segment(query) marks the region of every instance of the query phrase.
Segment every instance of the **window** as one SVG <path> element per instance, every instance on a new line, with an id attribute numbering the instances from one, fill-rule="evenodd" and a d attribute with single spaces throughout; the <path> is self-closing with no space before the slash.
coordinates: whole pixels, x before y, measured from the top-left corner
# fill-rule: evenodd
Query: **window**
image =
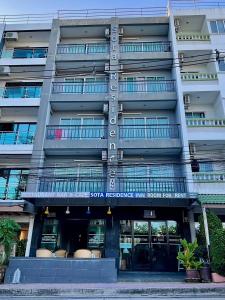
<path id="1" fill-rule="evenodd" d="M 144 180 L 147 180 L 144 178 L 149 177 L 172 177 L 174 176 L 174 172 L 173 165 L 167 164 L 169 165 L 155 165 L 137 166 L 127 167 L 123 167 L 123 175 L 126 177 L 143 177 Z"/>
<path id="2" fill-rule="evenodd" d="M 0 124 L 0 144 L 32 144 L 36 129 L 36 124 L 22 123 L 4 123 Z"/>
<path id="3" fill-rule="evenodd" d="M 202 162 L 200 163 L 199 164 L 199 172 L 212 172 L 213 170 L 213 164 L 210 162 Z"/>
<path id="4" fill-rule="evenodd" d="M 203 112 L 186 112 L 185 114 L 186 118 L 190 119 L 191 118 L 205 118 L 205 113 Z"/>
<path id="5" fill-rule="evenodd" d="M 220 34 L 224 34 L 225 32 L 225 21 L 223 20 L 212 20 L 214 21 L 210 21 L 211 32 L 214 33 Z"/>
<path id="6" fill-rule="evenodd" d="M 225 63 L 224 58 L 220 58 L 218 61 L 219 70 L 221 71 L 225 71 Z"/>

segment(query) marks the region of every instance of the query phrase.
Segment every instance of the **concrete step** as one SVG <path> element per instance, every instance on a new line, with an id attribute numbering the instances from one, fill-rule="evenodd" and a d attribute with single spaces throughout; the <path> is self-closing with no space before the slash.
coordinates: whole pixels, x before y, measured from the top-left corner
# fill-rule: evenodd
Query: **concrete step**
<path id="1" fill-rule="evenodd" d="M 151 297 L 204 297 L 221 297 L 225 298 L 225 284 L 197 284 L 173 283 L 135 283 L 130 283 L 100 284 L 44 284 L 8 285 L 0 285 L 0 298 L 17 296 L 32 297 L 54 297 L 60 297 L 85 298 L 120 298 Z"/>

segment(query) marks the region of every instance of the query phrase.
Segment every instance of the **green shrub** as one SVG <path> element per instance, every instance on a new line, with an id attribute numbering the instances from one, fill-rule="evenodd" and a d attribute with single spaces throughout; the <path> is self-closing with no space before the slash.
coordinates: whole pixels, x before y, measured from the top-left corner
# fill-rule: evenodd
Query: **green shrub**
<path id="1" fill-rule="evenodd" d="M 225 276 L 225 230 L 223 229 L 216 229 L 212 235 L 211 236 L 211 265 L 212 271 L 224 276 Z"/>
<path id="2" fill-rule="evenodd" d="M 195 255 L 195 252 L 198 246 L 197 240 L 196 240 L 192 243 L 188 243 L 186 239 L 181 240 L 181 242 L 183 249 L 183 251 L 179 251 L 178 254 L 177 258 L 185 268 L 187 270 L 198 270 L 202 265 L 202 264 L 197 258 Z"/>
<path id="3" fill-rule="evenodd" d="M 26 248 L 27 240 L 23 239 L 25 240 L 18 240 L 17 243 L 16 252 L 16 256 L 22 257 L 25 256 Z"/>

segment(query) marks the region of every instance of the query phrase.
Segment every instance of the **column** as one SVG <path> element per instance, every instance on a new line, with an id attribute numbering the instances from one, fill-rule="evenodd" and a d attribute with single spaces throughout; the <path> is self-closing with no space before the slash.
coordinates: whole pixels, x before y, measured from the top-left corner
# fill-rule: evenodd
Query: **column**
<path id="1" fill-rule="evenodd" d="M 32 236 L 34 221 L 34 216 L 30 216 L 29 226 L 28 230 L 28 234 L 26 248 L 25 257 L 29 257 L 30 253 L 31 244 Z"/>
<path id="2" fill-rule="evenodd" d="M 196 232 L 195 227 L 194 214 L 192 210 L 189 210 L 188 213 L 188 219 L 190 230 L 191 240 L 193 243 L 196 238 Z"/>

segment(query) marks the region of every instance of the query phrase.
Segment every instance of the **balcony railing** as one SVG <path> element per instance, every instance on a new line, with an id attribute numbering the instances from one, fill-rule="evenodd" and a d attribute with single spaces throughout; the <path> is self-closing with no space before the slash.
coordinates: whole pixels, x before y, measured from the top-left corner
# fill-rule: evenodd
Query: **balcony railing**
<path id="1" fill-rule="evenodd" d="M 57 52 L 57 54 L 94 54 L 109 53 L 109 44 L 105 43 L 91 43 L 89 44 L 70 44 L 58 45 Z"/>
<path id="2" fill-rule="evenodd" d="M 32 144 L 34 139 L 34 135 L 33 135 L 28 132 L 23 132 L 19 131 L 15 132 L 11 131 L 12 132 L 6 131 L 0 131 L 0 145 L 5 144 L 11 145 L 20 144 Z"/>
<path id="3" fill-rule="evenodd" d="M 21 197 L 21 192 L 25 192 L 26 190 L 26 183 L 22 184 L 13 184 L 7 183 L 9 184 L 0 185 L 0 199 L 8 199 L 13 200 L 20 199 Z"/>
<path id="4" fill-rule="evenodd" d="M 119 128 L 119 135 L 121 139 L 159 139 L 178 138 L 179 136 L 179 130 L 178 125 L 120 125 Z"/>
<path id="5" fill-rule="evenodd" d="M 124 43 L 120 45 L 120 52 L 124 53 L 131 52 L 167 52 L 171 51 L 171 43 L 169 42 L 135 42 L 131 43 Z"/>
<path id="6" fill-rule="evenodd" d="M 20 48 L 16 48 L 14 49 L 7 49 L 3 50 L 1 54 L 1 58 L 10 58 L 19 59 L 36 58 L 47 58 L 48 48 L 23 48 L 25 49 Z"/>
<path id="7" fill-rule="evenodd" d="M 201 119 L 195 118 L 189 118 L 191 119 L 186 119 L 187 126 L 190 127 L 225 127 L 225 119 L 209 119 L 199 118 Z"/>
<path id="8" fill-rule="evenodd" d="M 178 33 L 176 36 L 177 40 L 180 41 L 210 41 L 210 35 L 206 34 L 198 33 Z"/>
<path id="9" fill-rule="evenodd" d="M 93 83 L 53 83 L 53 88 L 52 93 L 57 94 L 57 93 L 61 94 L 88 94 L 103 93 L 107 93 L 108 91 L 108 83 L 106 82 L 95 82 Z"/>
<path id="10" fill-rule="evenodd" d="M 211 73 L 187 73 L 189 72 L 185 73 L 186 72 L 182 73 L 181 74 L 181 79 L 185 81 L 205 81 L 216 80 L 218 79 L 217 74 Z"/>
<path id="11" fill-rule="evenodd" d="M 105 187 L 106 181 L 104 178 L 78 177 L 56 178 L 52 177 L 54 178 L 41 178 L 40 180 L 39 191 L 42 192 L 101 192 L 105 191 Z"/>
<path id="12" fill-rule="evenodd" d="M 82 125 L 66 126 L 60 125 L 62 126 L 47 126 L 46 139 L 51 140 L 67 140 L 86 139 L 103 139 L 107 137 L 107 127 L 104 125 Z"/>
<path id="13" fill-rule="evenodd" d="M 152 93 L 163 92 L 174 92 L 175 90 L 175 82 L 172 80 L 156 80 L 158 81 L 152 80 L 145 80 L 143 81 L 137 81 L 133 82 L 125 81 L 120 81 L 119 84 L 119 88 L 121 93 L 139 93 L 139 92 L 143 93 L 154 92 Z"/>
<path id="14" fill-rule="evenodd" d="M 197 173 L 192 173 L 193 177 L 193 180 L 196 182 L 207 182 L 205 183 L 212 182 L 221 182 L 225 183 L 225 173 L 223 172 L 195 172 Z"/>
<path id="15" fill-rule="evenodd" d="M 159 193 L 157 192 L 164 193 L 185 193 L 186 191 L 186 185 L 185 178 L 163 177 L 144 177 L 146 178 L 138 177 L 127 177 L 125 178 L 119 178 L 119 189 L 120 191 L 129 192 L 142 192 Z"/>
<path id="16" fill-rule="evenodd" d="M 21 86 L 19 87 L 8 87 L 0 88 L 0 97 L 5 98 L 40 98 L 41 94 L 41 87 L 39 86 Z"/>

